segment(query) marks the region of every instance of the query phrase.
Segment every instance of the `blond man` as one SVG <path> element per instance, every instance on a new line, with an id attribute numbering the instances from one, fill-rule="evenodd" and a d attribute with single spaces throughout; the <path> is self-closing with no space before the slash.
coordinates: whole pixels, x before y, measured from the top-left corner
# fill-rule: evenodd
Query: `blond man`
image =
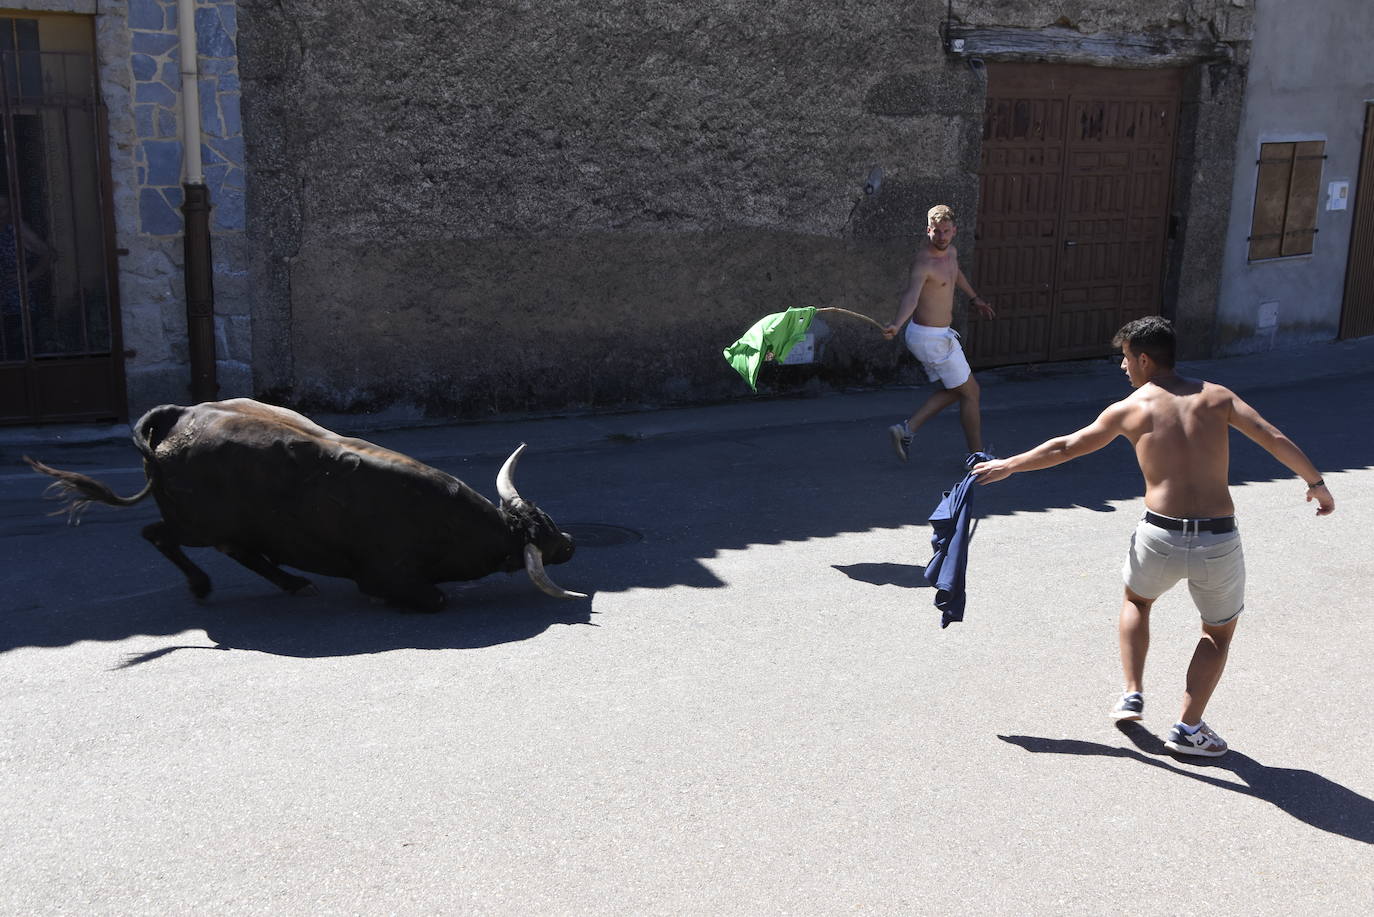
<path id="1" fill-rule="evenodd" d="M 957 230 L 954 211 L 941 203 L 928 211 L 927 242 L 917 253 L 907 287 L 900 300 L 895 318 L 883 331 L 886 338 L 893 339 L 908 320 L 904 340 L 909 350 L 922 364 L 928 377 L 942 386 L 907 419 L 888 428 L 894 449 L 902 462 L 907 460 L 915 432 L 925 423 L 950 405 L 959 403 L 960 417 L 969 453 L 982 452 L 979 389 L 952 324 L 955 287 L 962 291 L 987 320 L 996 317 L 991 305 L 976 294 L 958 266 L 958 251 L 952 244 Z"/>

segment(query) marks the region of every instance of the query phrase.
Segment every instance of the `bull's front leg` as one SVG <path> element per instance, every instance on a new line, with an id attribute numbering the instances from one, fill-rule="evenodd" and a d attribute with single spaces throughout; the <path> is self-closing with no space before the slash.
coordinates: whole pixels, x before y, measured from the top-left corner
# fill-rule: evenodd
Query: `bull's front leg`
<path id="1" fill-rule="evenodd" d="M 163 520 L 144 527 L 141 534 L 146 539 L 185 574 L 190 590 L 196 598 L 204 598 L 210 593 L 212 586 L 211 581 L 207 574 L 190 560 L 181 549 L 181 541 L 175 537 L 172 527 Z"/>
<path id="2" fill-rule="evenodd" d="M 318 590 L 310 580 L 286 572 L 269 560 L 260 552 L 233 544 L 221 544 L 216 546 L 218 550 L 276 585 L 284 591 L 293 595 L 318 595 Z"/>

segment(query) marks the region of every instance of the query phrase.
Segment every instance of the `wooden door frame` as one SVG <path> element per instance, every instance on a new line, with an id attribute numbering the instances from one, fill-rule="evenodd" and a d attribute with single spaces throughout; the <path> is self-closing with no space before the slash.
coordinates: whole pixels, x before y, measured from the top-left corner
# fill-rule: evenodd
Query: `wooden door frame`
<path id="1" fill-rule="evenodd" d="M 61 110 L 63 118 L 89 118 L 88 128 L 94 149 L 94 171 L 95 199 L 72 212 L 99 224 L 102 250 L 85 263 L 93 267 L 98 263 L 104 278 L 104 302 L 108 323 L 108 348 L 42 356 L 34 355 L 28 329 L 28 309 L 25 305 L 25 358 L 2 365 L 5 385 L 23 386 L 22 397 L 8 399 L 0 424 L 121 420 L 128 418 L 116 234 L 108 112 L 99 85 L 99 45 L 94 16 L 80 16 L 86 23 L 92 80 L 90 101 L 53 103 L 44 98 L 39 108 Z M 60 17 L 70 21 L 71 15 L 31 11 L 6 11 L 7 18 L 42 19 Z M 74 51 L 48 52 L 38 48 L 38 54 L 78 54 Z M 7 157 L 10 169 L 20 168 L 14 157 Z"/>
<path id="2" fill-rule="evenodd" d="M 1374 334 L 1374 275 L 1368 258 L 1374 255 L 1374 101 L 1366 101 L 1364 128 L 1361 146 L 1360 161 L 1352 204 L 1351 230 L 1337 339 L 1346 339 Z M 1368 298 L 1358 314 L 1352 307 L 1352 297 L 1361 292 Z M 1357 265 L 1363 266 L 1367 276 L 1357 275 Z M 1362 280 L 1361 289 L 1354 289 Z"/>

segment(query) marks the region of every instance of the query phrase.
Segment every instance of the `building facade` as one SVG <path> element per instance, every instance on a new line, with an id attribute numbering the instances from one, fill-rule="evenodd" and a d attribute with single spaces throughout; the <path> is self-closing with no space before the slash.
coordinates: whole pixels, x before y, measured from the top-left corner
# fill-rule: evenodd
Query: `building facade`
<path id="1" fill-rule="evenodd" d="M 211 202 L 218 395 L 253 395 L 315 411 L 395 408 L 446 416 L 680 403 L 742 395 L 719 352 L 762 315 L 794 305 L 834 305 L 890 320 L 932 203 L 956 208 L 963 270 L 1000 311 L 993 322 L 956 318 L 981 365 L 1099 355 L 1119 320 L 1150 311 L 1174 315 L 1196 356 L 1252 346 L 1246 279 L 1276 268 L 1236 262 L 1238 213 L 1250 223 L 1254 176 L 1236 151 L 1313 125 L 1263 126 L 1247 87 L 1294 84 L 1293 43 L 1261 41 L 1270 0 L 1192 0 L 1005 4 L 996 0 L 662 4 L 630 0 L 463 3 L 405 0 L 382 7 L 364 0 L 196 0 L 194 7 L 205 179 Z M 26 52 L 57 53 L 52 23 L 88 36 L 96 192 L 32 183 L 33 164 L 53 152 L 20 129 L 32 106 L 21 91 L 6 97 L 9 146 L 8 186 L 22 198 L 1 371 L 6 421 L 133 415 L 157 403 L 190 399 L 181 212 L 184 150 L 177 0 L 13 0 L 7 8 L 19 90 Z M 768 371 L 763 388 L 919 382 L 920 369 L 868 325 L 837 318 L 821 329 L 814 364 Z M 56 210 L 85 199 L 102 235 L 107 294 L 62 307 L 56 278 L 74 271 Z M 36 346 L 44 310 L 93 315 L 106 303 L 110 333 L 86 319 L 80 346 L 63 356 Z M 1335 318 L 1302 319 L 1282 296 L 1275 342 L 1336 335 Z M 1307 263 L 1330 278 L 1339 222 L 1329 222 Z M 1359 132 L 1343 122 L 1326 137 L 1344 168 Z M 1349 73 L 1365 66 L 1350 44 Z"/>
<path id="2" fill-rule="evenodd" d="M 1305 8 L 1272 0 L 1258 0 L 1251 68 L 1236 148 L 1237 166 L 1231 191 L 1228 231 L 1221 266 L 1222 282 L 1217 305 L 1215 349 L 1218 353 L 1243 353 L 1374 332 L 1374 241 L 1368 227 L 1374 220 L 1374 180 L 1359 195 L 1361 162 L 1371 157 L 1370 109 L 1374 102 L 1374 5 L 1356 0 L 1333 0 Z M 1361 215 L 1365 226 L 1363 236 L 1354 233 Z"/>

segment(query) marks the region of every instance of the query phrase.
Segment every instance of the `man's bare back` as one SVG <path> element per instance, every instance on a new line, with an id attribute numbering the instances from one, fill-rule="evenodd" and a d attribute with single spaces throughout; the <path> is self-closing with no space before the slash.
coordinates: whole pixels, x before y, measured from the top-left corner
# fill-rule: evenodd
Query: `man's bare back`
<path id="1" fill-rule="evenodd" d="M 1150 382 L 1121 402 L 1121 433 L 1133 444 L 1145 484 L 1145 507 L 1157 513 L 1178 518 L 1202 518 L 1232 515 L 1235 509 L 1229 492 L 1229 433 L 1233 394 L 1222 386 L 1176 376 L 1161 383 Z"/>
<path id="2" fill-rule="evenodd" d="M 1234 508 L 1229 491 L 1229 430 L 1233 426 L 1308 483 L 1307 500 L 1317 500 L 1319 516 L 1334 512 L 1334 502 L 1318 471 L 1300 448 L 1232 391 L 1222 386 L 1178 376 L 1171 365 L 1161 365 L 1147 354 L 1135 353 L 1128 344 L 1122 346 L 1122 367 L 1136 392 L 1104 410 L 1093 423 L 1069 435 L 1053 438 L 1026 453 L 977 465 L 972 470 L 982 484 L 1001 480 L 1013 473 L 1047 468 L 1100 449 L 1120 435 L 1132 442 L 1146 486 L 1145 505 L 1150 511 L 1177 518 L 1208 518 L 1232 515 Z"/>

